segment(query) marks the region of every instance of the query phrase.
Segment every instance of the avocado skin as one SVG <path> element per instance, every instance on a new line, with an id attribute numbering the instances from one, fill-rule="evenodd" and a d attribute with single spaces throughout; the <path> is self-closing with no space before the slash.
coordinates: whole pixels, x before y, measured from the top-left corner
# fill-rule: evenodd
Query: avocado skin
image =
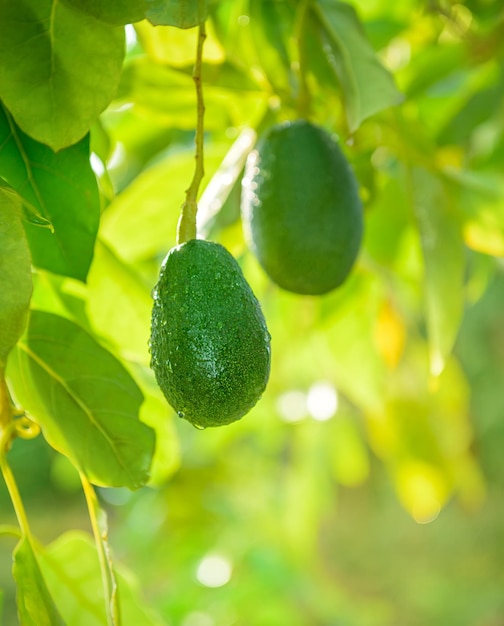
<path id="1" fill-rule="evenodd" d="M 233 256 L 221 244 L 195 239 L 172 248 L 163 263 L 158 282 L 155 288 L 150 340 L 151 362 L 158 384 L 170 404 L 180 416 L 199 428 L 212 427 L 228 424 L 243 417 L 259 400 L 267 384 L 270 368 L 270 336 L 259 304 Z"/>
<path id="2" fill-rule="evenodd" d="M 261 139 L 248 158 L 243 179 L 242 218 L 246 236 L 251 248 L 265 271 L 278 286 L 295 293 L 317 295 L 325 293 L 341 285 L 348 275 L 358 255 L 363 233 L 363 217 L 357 182 L 348 162 L 340 147 L 325 130 L 304 120 L 274 125 Z"/>

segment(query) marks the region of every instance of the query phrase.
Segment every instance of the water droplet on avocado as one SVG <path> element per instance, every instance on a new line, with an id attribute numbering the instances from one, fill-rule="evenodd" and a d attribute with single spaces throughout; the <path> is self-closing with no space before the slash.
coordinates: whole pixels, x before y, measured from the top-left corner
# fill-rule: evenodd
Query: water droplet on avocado
<path id="1" fill-rule="evenodd" d="M 185 413 L 182 411 L 177 411 L 177 414 L 179 418 L 185 418 Z"/>

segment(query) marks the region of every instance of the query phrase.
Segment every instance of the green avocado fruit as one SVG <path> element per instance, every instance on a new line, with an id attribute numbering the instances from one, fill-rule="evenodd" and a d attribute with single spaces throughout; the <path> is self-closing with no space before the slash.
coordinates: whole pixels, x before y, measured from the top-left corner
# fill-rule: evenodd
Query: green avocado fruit
<path id="1" fill-rule="evenodd" d="M 301 294 L 320 295 L 332 290 L 342 284 L 350 272 L 359 252 L 363 230 L 363 213 L 356 180 L 348 162 L 340 147 L 324 129 L 304 120 L 274 125 L 260 140 L 247 159 L 242 187 L 242 218 L 246 236 L 252 250 L 265 271 L 275 283 L 286 290 Z"/>
<path id="2" fill-rule="evenodd" d="M 151 365 L 159 386 L 170 404 L 181 418 L 185 418 L 198 428 L 212 427 L 228 424 L 243 417 L 259 400 L 267 384 L 270 368 L 270 338 L 260 306 L 235 259 L 222 245 L 194 238 L 171 249 L 163 263 L 158 281 L 153 293 L 154 299 L 150 337 Z"/>

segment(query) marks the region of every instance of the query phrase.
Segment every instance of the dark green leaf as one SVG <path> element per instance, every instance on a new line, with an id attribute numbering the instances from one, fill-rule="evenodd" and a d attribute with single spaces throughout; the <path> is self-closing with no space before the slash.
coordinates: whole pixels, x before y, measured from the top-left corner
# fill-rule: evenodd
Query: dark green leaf
<path id="1" fill-rule="evenodd" d="M 36 556 L 28 539 L 24 536 L 14 550 L 13 576 L 17 586 L 17 601 L 19 618 L 22 626 L 64 626 L 64 623 L 47 588 L 44 578 L 38 564 Z"/>
<path id="2" fill-rule="evenodd" d="M 349 128 L 352 132 L 358 128 L 362 121 L 381 110 L 402 101 L 402 97 L 395 85 L 392 77 L 379 61 L 374 51 L 366 38 L 360 22 L 353 7 L 344 3 L 325 0 L 318 0 L 313 6 L 313 11 L 318 23 L 319 35 L 318 45 L 322 47 L 328 62 L 341 85 Z"/>
<path id="3" fill-rule="evenodd" d="M 32 290 L 31 264 L 30 253 L 21 221 L 21 204 L 17 195 L 6 187 L 0 185 L 0 371 L 4 369 L 8 355 L 23 332 L 26 323 Z"/>
<path id="4" fill-rule="evenodd" d="M 41 426 L 47 440 L 53 447 L 67 456 L 95 484 L 107 486 L 124 486 L 134 489 L 147 482 L 154 445 L 153 431 L 137 419 L 143 397 L 137 385 L 122 365 L 86 332 L 72 322 L 56 315 L 33 310 L 26 336 L 19 342 L 16 351 L 12 353 L 7 371 L 16 398 Z"/>
<path id="5" fill-rule="evenodd" d="M 92 123 L 109 103 L 116 89 L 124 55 L 124 29 L 108 25 L 66 3 L 55 0 L 0 0 L 0 96 L 18 124 L 27 134 L 57 150 L 75 143 L 87 133 Z"/>
<path id="6" fill-rule="evenodd" d="M 12 186 L 23 199 L 31 218 L 25 226 L 34 264 L 50 271 L 79 279 L 84 281 L 91 262 L 100 213 L 98 190 L 95 177 L 89 164 L 89 136 L 75 145 L 56 153 L 44 145 L 30 138 L 18 128 L 9 114 L 0 107 L 0 170 L 4 179 Z M 40 228 L 39 222 L 52 224 L 54 232 L 47 228 Z"/>

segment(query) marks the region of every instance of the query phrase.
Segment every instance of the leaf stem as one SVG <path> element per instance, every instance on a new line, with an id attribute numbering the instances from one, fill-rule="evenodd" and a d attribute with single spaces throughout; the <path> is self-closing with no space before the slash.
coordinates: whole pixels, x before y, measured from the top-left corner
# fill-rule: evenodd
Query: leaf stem
<path id="1" fill-rule="evenodd" d="M 0 367 L 0 429 L 5 428 L 11 423 L 13 417 L 11 404 L 6 382 L 4 369 Z"/>
<path id="2" fill-rule="evenodd" d="M 7 525 L 0 525 L 0 536 L 12 536 L 18 538 L 18 539 L 22 538 L 23 535 L 19 528 L 15 526 Z"/>
<path id="3" fill-rule="evenodd" d="M 204 176 L 204 118 L 205 108 L 203 96 L 202 81 L 202 69 L 203 45 L 206 38 L 205 22 L 202 22 L 199 27 L 199 31 L 197 47 L 196 60 L 193 72 L 193 80 L 195 84 L 197 100 L 197 118 L 195 142 L 196 146 L 195 157 L 195 169 L 192 181 L 189 187 L 186 191 L 186 199 L 182 206 L 177 231 L 177 245 L 196 238 L 196 226 L 197 200 L 200 184 Z"/>
<path id="4" fill-rule="evenodd" d="M 26 513 L 15 478 L 7 461 L 6 454 L 16 433 L 16 423 L 12 420 L 8 425 L 0 430 L 0 468 L 13 505 L 14 510 L 22 533 L 30 542 L 33 540 Z"/>
<path id="5" fill-rule="evenodd" d="M 106 513 L 100 508 L 96 494 L 93 487 L 84 474 L 81 471 L 80 476 L 87 505 L 99 559 L 106 604 L 107 621 L 109 626 L 120 626 L 121 622 L 119 601 L 117 584 L 114 572 L 108 542 L 108 530 Z"/>

